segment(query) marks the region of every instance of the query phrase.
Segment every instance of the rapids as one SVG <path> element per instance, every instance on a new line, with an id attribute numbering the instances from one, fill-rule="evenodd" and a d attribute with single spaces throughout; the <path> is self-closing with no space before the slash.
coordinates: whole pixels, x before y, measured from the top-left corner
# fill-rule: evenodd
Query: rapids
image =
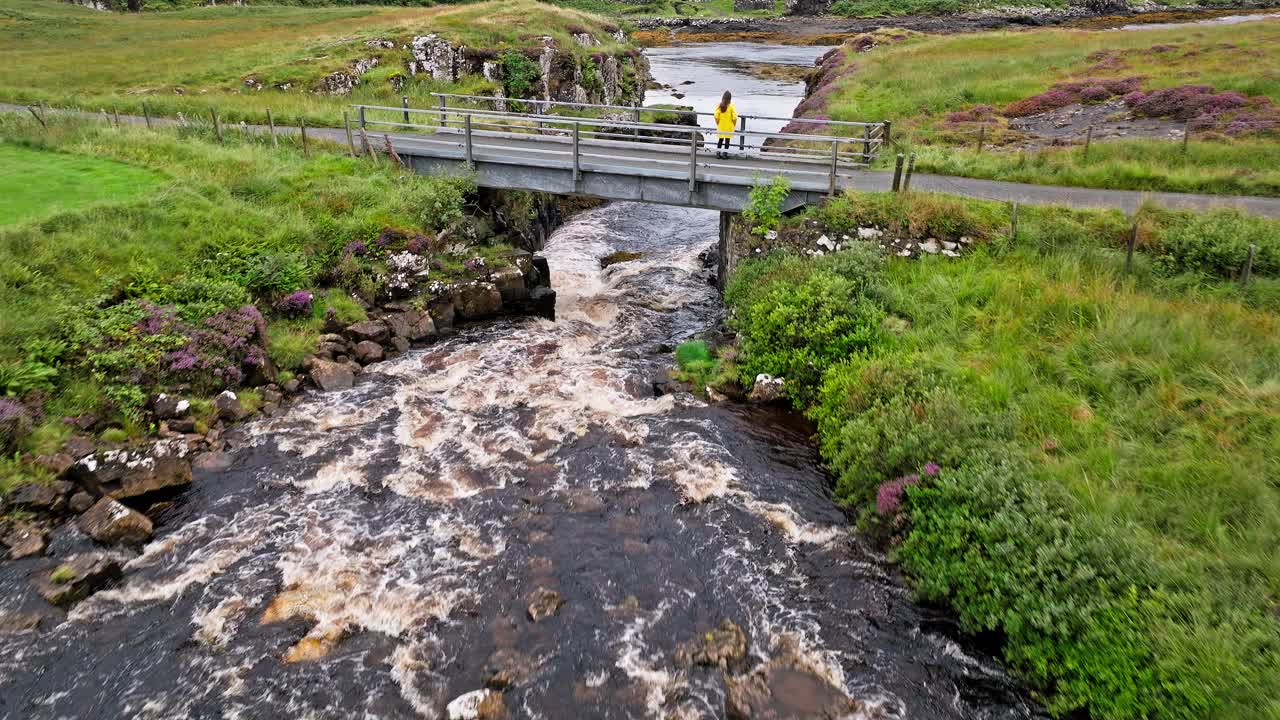
<path id="1" fill-rule="evenodd" d="M 512 718 L 723 718 L 725 682 L 719 669 L 677 664 L 674 649 L 729 619 L 746 631 L 753 665 L 789 648 L 809 671 L 775 687 L 778 702 L 801 708 L 814 694 L 814 675 L 862 703 L 861 718 L 1039 718 L 1039 710 L 991 658 L 965 645 L 946 614 L 917 606 L 891 566 L 855 535 L 835 503 L 803 422 L 788 414 L 749 406 L 709 405 L 687 393 L 657 394 L 653 383 L 671 363 L 670 346 L 720 322 L 722 309 L 698 256 L 715 242 L 718 217 L 708 211 L 619 203 L 578 214 L 548 240 L 546 250 L 558 295 L 557 322 L 524 318 L 472 329 L 369 369 L 351 391 L 307 396 L 282 414 L 247 425 L 224 467 L 202 471 L 149 545 L 127 563 L 125 582 L 83 601 L 54 629 L 0 636 L 0 718 L 433 718 L 502 669 L 510 683 L 504 701 Z M 527 612 L 530 594 L 542 588 L 556 592 L 564 603 L 554 616 L 534 623 Z M 29 598 L 26 584 L 0 565 L 0 598 Z M 52 554 L 63 555 L 88 543 L 70 526 L 52 539 Z M 598 259 L 616 250 L 638 251 L 642 258 L 600 270 Z"/>

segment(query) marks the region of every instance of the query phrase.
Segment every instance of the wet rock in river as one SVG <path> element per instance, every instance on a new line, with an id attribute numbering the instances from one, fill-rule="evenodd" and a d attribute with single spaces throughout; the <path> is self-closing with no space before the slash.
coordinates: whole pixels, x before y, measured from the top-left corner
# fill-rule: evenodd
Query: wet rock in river
<path id="1" fill-rule="evenodd" d="M 563 604 L 563 600 L 558 592 L 544 587 L 539 587 L 530 593 L 527 598 L 528 605 L 527 610 L 528 616 L 532 621 L 537 622 L 552 617 L 557 614 Z"/>
<path id="2" fill-rule="evenodd" d="M 744 675 L 726 675 L 725 716 L 731 720 L 835 720 L 842 718 L 865 716 L 868 709 L 866 705 L 850 697 L 824 677 L 798 650 L 794 641 L 784 638 L 773 659 Z"/>
<path id="3" fill-rule="evenodd" d="M 134 545 L 143 543 L 150 538 L 153 532 L 153 525 L 148 517 L 133 510 L 113 499 L 103 497 L 78 519 L 77 524 L 81 531 L 95 540 L 107 544 L 119 544 Z"/>
<path id="4" fill-rule="evenodd" d="M 487 689 L 481 689 L 466 693 L 449 702 L 446 708 L 446 713 L 449 720 L 500 720 L 508 717 L 502 693 Z"/>
<path id="5" fill-rule="evenodd" d="M 756 378 L 748 397 L 749 401 L 761 403 L 772 403 L 784 399 L 785 380 L 780 377 L 776 378 L 768 374 L 760 373 Z"/>
<path id="6" fill-rule="evenodd" d="M 308 371 L 312 380 L 321 390 L 328 391 L 341 390 L 351 388 L 354 382 L 354 374 L 347 365 L 325 360 L 315 360 Z"/>
<path id="7" fill-rule="evenodd" d="M 94 499 L 92 495 L 84 491 L 80 491 L 73 494 L 69 499 L 68 504 L 69 508 L 72 512 L 77 514 L 82 513 L 91 508 L 94 503 Z"/>
<path id="8" fill-rule="evenodd" d="M 502 298 L 500 292 L 494 284 L 486 282 L 471 282 L 459 285 L 455 290 L 454 301 L 457 313 L 465 320 L 475 320 L 491 317 L 497 314 L 502 308 Z"/>
<path id="9" fill-rule="evenodd" d="M 355 359 L 363 365 L 378 362 L 384 359 L 384 351 L 381 345 L 375 342 L 366 340 L 357 343 L 353 351 Z"/>
<path id="10" fill-rule="evenodd" d="M 745 632 L 735 623 L 727 619 L 717 628 L 707 632 L 695 639 L 681 644 L 675 649 L 676 662 L 683 666 L 700 665 L 716 666 L 728 670 L 740 669 L 744 664 L 747 657 L 747 638 Z"/>
<path id="11" fill-rule="evenodd" d="M 180 440 L 158 441 L 151 449 L 109 450 L 85 457 L 68 470 L 68 476 L 98 495 L 121 499 L 136 497 L 157 491 L 175 489 L 189 485 L 191 481 L 191 466 L 186 454 L 186 444 Z"/>
<path id="12" fill-rule="evenodd" d="M 9 558 L 15 560 L 43 554 L 46 546 L 46 539 L 44 529 L 32 523 L 26 522 L 20 522 L 14 524 L 0 539 L 3 544 L 9 548 Z"/>
<path id="13" fill-rule="evenodd" d="M 8 612 L 0 615 L 0 635 L 24 632 L 38 629 L 44 617 L 41 613 L 29 612 Z"/>
<path id="14" fill-rule="evenodd" d="M 530 679 L 536 666 L 534 660 L 528 656 L 514 649 L 502 648 L 493 653 L 486 662 L 483 671 L 485 686 L 492 689 L 503 690 L 509 687 L 523 684 Z"/>
<path id="15" fill-rule="evenodd" d="M 32 581 L 40 595 L 52 604 L 60 607 L 67 608 L 122 577 L 121 566 L 117 560 L 105 553 L 84 553 L 71 558 L 65 563 L 58 566 L 48 573 L 40 573 Z"/>

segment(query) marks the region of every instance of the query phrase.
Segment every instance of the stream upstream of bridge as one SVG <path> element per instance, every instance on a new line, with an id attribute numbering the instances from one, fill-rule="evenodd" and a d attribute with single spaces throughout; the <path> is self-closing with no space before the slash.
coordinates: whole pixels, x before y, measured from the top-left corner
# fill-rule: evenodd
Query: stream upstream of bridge
<path id="1" fill-rule="evenodd" d="M 834 501 L 805 424 L 783 411 L 736 404 L 710 405 L 688 393 L 654 391 L 674 344 L 717 324 L 723 311 L 700 256 L 715 240 L 718 216 L 708 211 L 619 203 L 579 213 L 549 239 L 545 250 L 559 297 L 557 320 L 523 319 L 477 327 L 369 369 L 351 391 L 308 396 L 281 415 L 249 425 L 225 468 L 200 472 L 171 519 L 127 569 L 126 581 L 81 603 L 52 631 L 0 638 L 0 715 L 15 718 L 353 718 L 450 717 L 575 718 L 721 718 L 728 704 L 755 718 L 812 717 L 962 719 L 1040 717 L 1023 690 L 989 657 L 964 645 L 947 614 L 917 606 L 892 566 L 855 534 Z M 639 252 L 641 258 L 602 269 L 598 259 L 618 249 Z M 749 78 L 739 78 L 739 91 L 773 91 Z"/>

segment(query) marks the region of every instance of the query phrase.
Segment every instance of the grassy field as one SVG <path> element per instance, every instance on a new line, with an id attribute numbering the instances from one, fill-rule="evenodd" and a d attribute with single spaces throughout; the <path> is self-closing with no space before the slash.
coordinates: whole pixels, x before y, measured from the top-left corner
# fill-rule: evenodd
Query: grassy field
<path id="1" fill-rule="evenodd" d="M 809 114 L 839 119 L 891 118 L 902 151 L 919 153 L 918 167 L 928 171 L 1040 183 L 1134 189 L 1280 195 L 1280 132 L 1235 134 L 1219 131 L 1194 132 L 1185 155 L 1178 140 L 1132 139 L 1095 142 L 1087 159 L 1079 146 L 1024 149 L 1020 135 L 1010 130 L 1003 113 L 1010 104 L 1047 92 L 1058 82 L 1134 79 L 1144 91 L 1200 84 L 1280 104 L 1280 78 L 1273 70 L 1280 65 L 1280 21 L 1259 21 L 1232 26 L 1115 32 L 1058 29 L 921 38 L 849 55 L 840 78 L 824 87 Z M 983 106 L 993 109 L 972 122 L 954 114 Z M 980 127 L 985 125 L 985 148 L 979 153 L 976 146 Z"/>
<path id="2" fill-rule="evenodd" d="M 155 188 L 164 181 L 163 176 L 151 171 L 116 162 L 87 157 L 46 152 L 9 144 L 0 144 L 0 194 L 6 201 L 0 209 L 0 226 L 105 202 L 118 202 L 139 196 Z"/>
<path id="3" fill-rule="evenodd" d="M 822 453 L 837 478 L 836 494 L 861 517 L 864 528 L 887 544 L 925 598 L 952 605 L 969 631 L 999 633 L 1010 666 L 1028 679 L 1057 714 L 1082 709 L 1093 718 L 1272 719 L 1280 710 L 1280 630 L 1273 609 L 1280 601 L 1280 484 L 1280 266 L 1246 289 L 1192 261 L 1208 246 L 1242 237 L 1280 245 L 1280 224 L 1227 213 L 1206 217 L 1148 209 L 1139 216 L 1142 238 L 1132 274 L 1125 274 L 1123 247 L 1131 221 L 1119 214 L 1024 207 L 1016 243 L 1008 242 L 1008 212 L 999 205 L 919 195 L 905 199 L 874 195 L 842 200 L 783 225 L 782 235 L 811 218 L 838 232 L 868 224 L 951 240 L 962 233 L 986 241 L 961 259 L 886 260 L 865 244 L 818 259 L 775 255 L 742 265 L 725 296 L 740 343 L 724 355 L 745 383 L 761 371 L 787 378 L 790 396 L 817 422 Z M 703 356 L 685 351 L 703 376 L 716 375 Z M 1211 226 L 1231 229 L 1210 238 Z"/>
<path id="4" fill-rule="evenodd" d="M 356 102 L 398 104 L 404 94 L 417 106 L 434 105 L 430 91 L 472 92 L 492 87 L 481 77 L 454 84 L 412 76 L 401 91 L 393 90 L 391 75 L 406 72 L 400 65 L 403 51 L 367 47 L 364 41 L 381 38 L 402 39 L 435 31 L 455 43 L 495 50 L 535 47 L 543 34 L 555 37 L 560 47 L 586 54 L 569 36 L 572 31 L 587 30 L 604 43 L 592 52 L 619 50 L 610 33 L 617 25 L 600 17 L 531 0 L 504 0 L 428 8 L 231 6 L 205 7 L 158 13 L 104 13 L 65 3 L 42 0 L 9 0 L 0 11 L 0 62 L 22 71 L 6 73 L 0 81 L 0 100 L 97 109 L 117 107 L 123 112 L 140 113 L 145 100 L 156 113 L 206 116 L 213 106 L 229 120 L 263 121 L 269 105 L 278 119 L 295 124 L 303 116 L 313 124 L 341 125 L 341 111 Z M 388 61 L 370 71 L 350 96 L 329 96 L 307 91 L 327 74 L 344 68 L 351 60 L 384 55 Z M 246 76 L 262 80 L 266 86 L 258 91 L 244 85 Z M 276 81 L 293 84 L 287 92 L 273 88 Z"/>
<path id="5" fill-rule="evenodd" d="M 355 296 L 370 304 L 383 296 L 388 277 L 386 258 L 392 253 L 419 255 L 434 279 L 446 282 L 476 274 L 466 262 L 480 256 L 490 268 L 507 264 L 511 247 L 491 243 L 489 222 L 465 215 L 468 182 L 459 179 L 422 177 L 312 144 L 308 159 L 288 137 L 277 150 L 262 138 L 229 134 L 226 143 L 217 143 L 205 129 L 154 131 L 52 117 L 48 133 L 22 114 L 0 116 L 0 161 L 29 164 L 28 183 L 42 171 L 52 178 L 110 167 L 115 189 L 146 187 L 146 192 L 108 194 L 99 186 L 95 202 L 75 208 L 23 200 L 31 216 L 0 229 L 0 493 L 15 482 L 48 477 L 30 458 L 55 453 L 73 430 L 62 418 L 88 415 L 99 419 L 94 432 L 113 442 L 152 432 L 140 410 L 151 393 L 180 384 L 195 403 L 228 387 L 254 392 L 240 383 L 269 356 L 286 379 L 316 347 L 327 308 L 333 307 L 342 322 L 353 322 L 365 316 Z M 457 255 L 431 240 L 448 227 L 478 240 Z"/>

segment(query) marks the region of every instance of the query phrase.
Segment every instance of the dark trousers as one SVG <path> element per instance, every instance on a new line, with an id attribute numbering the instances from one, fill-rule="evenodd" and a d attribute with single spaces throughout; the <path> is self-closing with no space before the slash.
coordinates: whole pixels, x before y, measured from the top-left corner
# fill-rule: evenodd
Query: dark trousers
<path id="1" fill-rule="evenodd" d="M 720 137 L 717 141 L 717 150 L 726 150 L 730 149 L 731 137 Z"/>

